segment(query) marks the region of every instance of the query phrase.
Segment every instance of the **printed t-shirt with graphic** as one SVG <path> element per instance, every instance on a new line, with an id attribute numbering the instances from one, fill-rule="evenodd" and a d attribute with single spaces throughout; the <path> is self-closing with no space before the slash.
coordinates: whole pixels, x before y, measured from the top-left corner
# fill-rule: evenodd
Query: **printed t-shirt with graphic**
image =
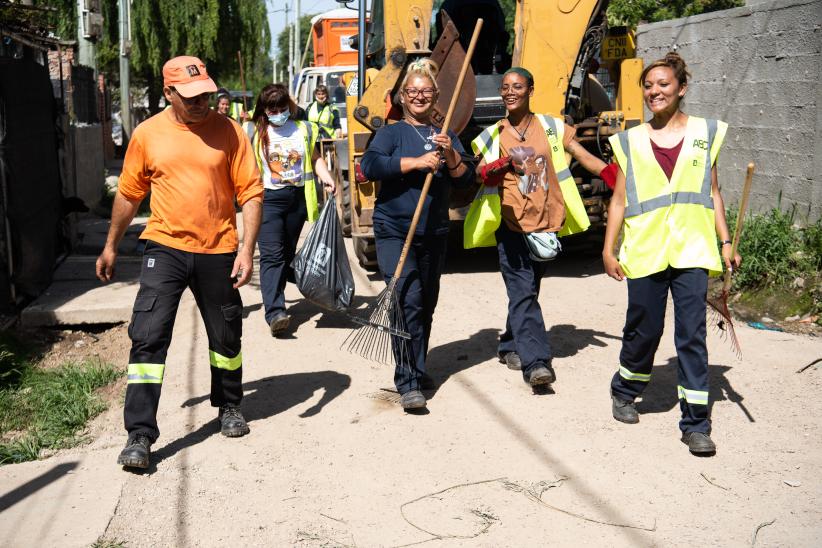
<path id="1" fill-rule="evenodd" d="M 126 153 L 118 188 L 119 194 L 132 201 L 140 201 L 151 191 L 151 215 L 140 238 L 188 252 L 214 254 L 236 252 L 238 245 L 236 223 L 235 200 L 241 206 L 250 201 L 261 202 L 263 190 L 252 147 L 239 125 L 210 109 L 204 120 L 194 124 L 181 124 L 169 108 L 153 116 L 135 128 Z"/>
<path id="2" fill-rule="evenodd" d="M 555 169 L 552 162 L 549 143 L 541 124 L 535 117 L 525 134 L 525 142 L 520 139 L 506 119 L 500 122 L 500 148 L 501 156 L 511 156 L 517 169 L 506 172 L 500 191 L 502 218 L 510 230 L 523 233 L 540 232 L 556 232 L 561 229 L 565 219 L 565 206 Z M 564 145 L 573 140 L 574 129 L 566 125 L 564 135 Z"/>
<path id="3" fill-rule="evenodd" d="M 306 155 L 304 137 L 294 121 L 289 120 L 283 126 L 277 127 L 268 126 L 268 148 L 263 165 L 263 182 L 266 189 L 279 189 L 293 186 L 304 187 L 303 172 L 303 163 L 306 159 Z"/>

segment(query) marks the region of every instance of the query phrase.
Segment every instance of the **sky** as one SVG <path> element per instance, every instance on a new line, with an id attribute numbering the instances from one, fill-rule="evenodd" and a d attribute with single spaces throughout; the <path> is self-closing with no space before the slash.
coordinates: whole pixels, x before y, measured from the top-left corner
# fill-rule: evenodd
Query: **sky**
<path id="1" fill-rule="evenodd" d="M 289 18 L 293 21 L 294 14 L 295 0 L 268 0 L 268 17 L 272 40 L 272 54 L 276 48 L 277 35 L 286 27 L 284 7 L 287 3 L 290 9 Z M 334 0 L 300 0 L 300 9 L 302 14 L 315 14 L 343 7 L 343 5 Z M 358 1 L 348 4 L 352 7 L 356 7 Z M 302 36 L 301 41 L 306 38 Z"/>

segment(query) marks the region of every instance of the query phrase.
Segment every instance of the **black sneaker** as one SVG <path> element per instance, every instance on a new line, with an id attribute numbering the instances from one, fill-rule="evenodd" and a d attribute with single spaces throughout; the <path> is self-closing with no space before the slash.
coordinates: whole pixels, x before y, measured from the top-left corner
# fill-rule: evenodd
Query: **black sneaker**
<path id="1" fill-rule="evenodd" d="M 279 312 L 272 320 L 269 325 L 271 334 L 273 336 L 277 336 L 285 331 L 288 327 L 290 323 L 290 316 L 283 312 Z"/>
<path id="2" fill-rule="evenodd" d="M 639 416 L 633 401 L 624 400 L 612 395 L 612 413 L 615 420 L 629 424 L 635 424 L 639 422 Z"/>
<path id="3" fill-rule="evenodd" d="M 426 407 L 426 399 L 420 391 L 416 390 L 411 390 L 401 396 L 400 403 L 403 409 L 417 409 Z"/>
<path id="4" fill-rule="evenodd" d="M 513 370 L 522 370 L 522 365 L 521 360 L 519 356 L 516 352 L 508 352 L 499 356 L 499 361 L 510 369 Z"/>
<path id="5" fill-rule="evenodd" d="M 134 438 L 130 438 L 126 445 L 119 455 L 117 461 L 118 464 L 126 467 L 144 469 L 148 468 L 149 463 L 151 440 L 146 436 L 142 434 L 137 434 Z"/>
<path id="6" fill-rule="evenodd" d="M 239 407 L 232 405 L 225 405 L 220 408 L 218 417 L 221 427 L 221 434 L 227 437 L 240 437 L 250 433 L 250 429 L 241 412 Z"/>
<path id="7" fill-rule="evenodd" d="M 553 370 L 550 366 L 536 366 L 528 375 L 528 383 L 532 386 L 547 385 L 555 382 L 556 378 L 555 372 Z"/>
<path id="8" fill-rule="evenodd" d="M 700 432 L 687 432 L 682 435 L 681 441 L 687 445 L 690 452 L 694 454 L 698 454 L 702 455 L 707 454 L 714 454 L 716 451 L 716 446 L 708 434 Z"/>

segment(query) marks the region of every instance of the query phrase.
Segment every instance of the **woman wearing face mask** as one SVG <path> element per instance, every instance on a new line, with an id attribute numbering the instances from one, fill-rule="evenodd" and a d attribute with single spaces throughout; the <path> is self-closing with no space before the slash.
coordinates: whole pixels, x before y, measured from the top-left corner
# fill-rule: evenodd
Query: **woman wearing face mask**
<path id="1" fill-rule="evenodd" d="M 335 187 L 334 181 L 316 146 L 319 130 L 315 123 L 291 119 L 298 109 L 283 84 L 268 84 L 260 92 L 252 119 L 255 129 L 252 141 L 264 187 L 263 216 L 258 242 L 260 253 L 260 280 L 266 321 L 273 336 L 277 336 L 289 327 L 290 316 L 286 313 L 284 291 L 286 281 L 290 276 L 290 264 L 294 256 L 299 236 L 306 219 L 312 222 L 318 218 L 318 206 L 315 177 L 319 177 L 326 189 L 333 194 Z"/>
<path id="2" fill-rule="evenodd" d="M 587 215 L 566 162 L 566 150 L 586 169 L 607 179 L 611 171 L 603 161 L 593 156 L 574 140 L 574 128 L 565 124 L 562 119 L 531 112 L 530 99 L 534 92 L 534 81 L 530 71 L 516 66 L 504 73 L 500 91 L 508 116 L 484 131 L 472 143 L 473 151 L 483 156 L 476 172 L 484 184 L 498 189 L 501 203 L 501 221 L 495 235 L 501 272 L 508 295 L 508 313 L 505 329 L 498 346 L 499 360 L 511 369 L 521 370 L 525 381 L 533 386 L 551 384 L 556 378 L 552 365 L 552 355 L 538 298 L 546 262 L 534 259 L 523 234 L 538 234 L 558 249 L 557 237 L 583 231 L 589 226 Z"/>
<path id="3" fill-rule="evenodd" d="M 394 379 L 404 410 L 426 407 L 426 399 L 420 390 L 430 383 L 425 364 L 434 310 L 438 299 L 440 277 L 444 263 L 449 219 L 449 197 L 451 185 L 468 187 L 473 183 L 473 166 L 464 159 L 462 146 L 452 131 L 445 134 L 431 122 L 431 113 L 437 100 L 436 65 L 428 59 L 420 59 L 411 63 L 399 88 L 404 119 L 379 130 L 361 160 L 362 171 L 369 179 L 381 181 L 373 216 L 378 264 L 386 283 L 390 281 L 398 262 L 427 173 L 435 172 L 397 288 L 397 292 L 411 339 L 411 351 L 407 363 L 397 363 Z"/>
<path id="4" fill-rule="evenodd" d="M 612 412 L 615 419 L 625 423 L 638 423 L 639 418 L 634 402 L 650 381 L 655 352 L 662 336 L 668 291 L 673 297 L 675 321 L 674 339 L 678 358 L 678 392 L 682 417 L 679 425 L 683 441 L 693 454 L 713 454 L 716 448 L 710 437 L 708 366 L 706 340 L 706 303 L 708 275 L 721 273 L 723 265 L 729 269 L 740 266 L 739 254 L 732 256 L 724 205 L 718 186 L 716 161 L 727 130 L 726 122 L 688 115 L 679 110 L 687 89 L 688 74 L 684 60 L 673 51 L 646 67 L 640 77 L 645 103 L 653 116 L 650 121 L 610 138 L 619 170 L 609 210 L 603 253 L 606 274 L 620 282 L 627 277 L 628 307 L 618 368 L 611 381 Z M 618 257 L 613 253 L 620 230 L 624 235 Z"/>

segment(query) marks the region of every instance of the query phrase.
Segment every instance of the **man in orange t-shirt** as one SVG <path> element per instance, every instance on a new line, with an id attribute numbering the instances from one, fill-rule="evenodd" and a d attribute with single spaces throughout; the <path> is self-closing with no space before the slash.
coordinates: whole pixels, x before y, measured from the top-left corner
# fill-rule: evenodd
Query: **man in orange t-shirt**
<path id="1" fill-rule="evenodd" d="M 129 440 L 117 459 L 120 465 L 136 468 L 148 468 L 151 444 L 160 436 L 156 418 L 167 353 L 180 297 L 187 286 L 193 293 L 207 330 L 211 371 L 211 404 L 219 409 L 218 419 L 223 435 L 236 438 L 250 432 L 239 407 L 242 397 L 242 357 L 241 352 L 242 304 L 238 289 L 250 280 L 253 268 L 252 258 L 261 220 L 262 183 L 250 143 L 236 123 L 208 108 L 209 95 L 217 90 L 203 63 L 195 57 L 182 56 L 171 59 L 163 66 L 164 94 L 171 107 L 138 125 L 129 144 L 113 206 L 111 224 L 106 244 L 96 263 L 97 278 L 106 283 L 113 278 L 118 245 L 144 197 L 151 191 L 151 216 L 140 238 L 146 242 L 139 288 L 129 329 L 132 346 L 129 359 L 124 418 Z M 242 209 L 244 230 L 243 245 L 238 251 L 235 199 Z"/>

